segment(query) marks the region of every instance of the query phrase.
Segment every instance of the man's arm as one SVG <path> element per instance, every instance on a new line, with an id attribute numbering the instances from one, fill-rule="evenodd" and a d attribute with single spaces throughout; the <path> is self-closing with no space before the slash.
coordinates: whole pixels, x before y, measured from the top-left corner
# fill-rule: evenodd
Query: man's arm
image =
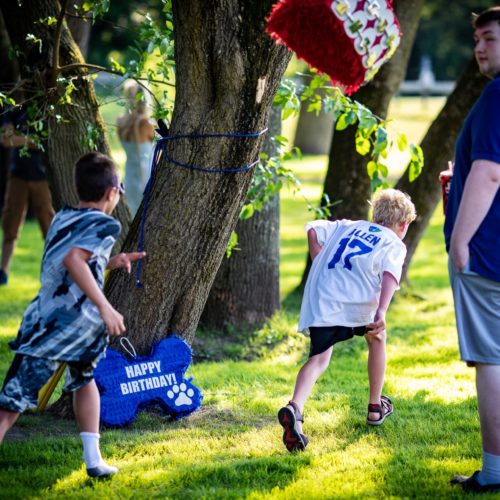
<path id="1" fill-rule="evenodd" d="M 367 333 L 370 335 L 375 335 L 384 331 L 386 326 L 385 317 L 386 313 L 398 284 L 396 279 L 390 272 L 384 271 L 381 286 L 381 291 L 379 303 L 374 319 L 373 323 L 367 325 Z"/>
<path id="2" fill-rule="evenodd" d="M 476 160 L 473 163 L 465 184 L 463 193 L 451 238 L 449 255 L 454 265 L 458 270 L 463 270 L 469 259 L 469 243 L 490 209 L 491 205 L 500 185 L 500 164 L 487 160 Z"/>
<path id="3" fill-rule="evenodd" d="M 322 248 L 317 239 L 317 235 L 315 230 L 312 228 L 310 229 L 309 229 L 307 233 L 309 250 L 312 261 L 318 255 Z"/>
<path id="4" fill-rule="evenodd" d="M 110 335 L 119 335 L 125 331 L 123 316 L 113 308 L 98 285 L 87 263 L 92 254 L 88 251 L 74 246 L 63 259 L 63 263 L 74 281 L 83 292 L 97 307 L 106 326 L 107 330 Z"/>

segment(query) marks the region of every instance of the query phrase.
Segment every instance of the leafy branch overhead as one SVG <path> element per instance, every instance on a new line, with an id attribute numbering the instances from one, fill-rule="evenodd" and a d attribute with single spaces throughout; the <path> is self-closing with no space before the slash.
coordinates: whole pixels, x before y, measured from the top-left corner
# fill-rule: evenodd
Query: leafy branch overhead
<path id="1" fill-rule="evenodd" d="M 372 190 L 382 187 L 387 187 L 388 166 L 382 161 L 387 159 L 389 151 L 395 143 L 401 152 L 408 152 L 410 157 L 410 181 L 415 180 L 421 172 L 424 162 L 422 150 L 419 145 L 409 144 L 405 134 L 397 133 L 395 139 L 390 137 L 387 131 L 387 121 L 373 114 L 367 107 L 343 94 L 340 88 L 329 85 L 329 80 L 326 75 L 318 74 L 312 74 L 309 84 L 297 86 L 293 80 L 285 80 L 282 84 L 275 99 L 275 104 L 282 107 L 284 119 L 298 113 L 303 102 L 307 102 L 309 112 L 314 112 L 318 115 L 322 111 L 333 114 L 333 120 L 335 124 L 335 130 L 343 130 L 352 125 L 357 127 L 355 136 L 356 150 L 362 156 L 370 155 L 370 160 L 367 165 L 367 172 L 371 180 Z"/>
<path id="2" fill-rule="evenodd" d="M 110 57 L 110 68 L 84 63 L 61 65 L 59 58 L 59 48 L 63 30 L 68 29 L 65 20 L 68 0 L 63 0 L 59 17 L 49 17 L 39 20 L 33 32 L 26 35 L 26 40 L 40 53 L 44 52 L 44 38 L 49 33 L 53 47 L 50 74 L 45 76 L 48 83 L 47 92 L 29 96 L 30 82 L 24 81 L 10 89 L 0 93 L 0 107 L 5 108 L 19 104 L 13 98 L 14 92 L 20 88 L 25 90 L 24 104 L 29 114 L 30 141 L 43 149 L 42 141 L 47 135 L 46 124 L 48 115 L 55 116 L 59 124 L 64 122 L 53 103 L 54 95 L 58 104 L 73 105 L 72 95 L 79 78 L 93 78 L 101 71 L 135 79 L 151 92 L 156 104 L 154 114 L 156 118 L 168 119 L 173 111 L 173 98 L 169 88 L 175 85 L 175 77 L 173 21 L 171 0 L 162 0 L 161 20 L 154 19 L 149 12 L 142 12 L 134 41 L 133 53 L 135 57 L 123 64 Z M 322 110 L 332 114 L 336 130 L 342 130 L 352 125 L 357 127 L 355 137 L 356 151 L 361 155 L 371 157 L 366 166 L 373 190 L 387 185 L 388 168 L 384 162 L 394 142 L 387 132 L 387 123 L 372 113 L 368 108 L 344 95 L 340 89 L 329 85 L 327 75 L 313 74 L 307 85 L 298 85 L 291 79 L 282 81 L 274 101 L 275 105 L 281 107 L 283 119 L 297 114 L 302 106 L 307 104 L 307 111 L 319 114 Z M 296 192 L 300 192 L 300 182 L 285 162 L 294 156 L 301 157 L 299 148 L 288 150 L 286 137 L 276 136 L 272 139 L 278 147 L 278 154 L 274 156 L 262 154 L 240 215 L 240 219 L 248 219 L 285 186 L 290 187 Z M 410 180 L 414 180 L 420 173 L 423 165 L 423 157 L 421 147 L 409 143 L 403 134 L 398 134 L 396 140 L 397 147 L 402 151 L 408 151 L 410 158 Z M 106 14 L 110 5 L 109 0 L 85 1 L 76 15 L 87 22 L 89 13 L 91 21 Z M 96 149 L 99 137 L 104 132 L 97 124 L 87 123 L 84 140 L 89 148 Z M 326 198 L 318 208 L 307 200 L 308 209 L 314 211 L 317 217 L 324 218 L 329 216 L 332 203 Z"/>

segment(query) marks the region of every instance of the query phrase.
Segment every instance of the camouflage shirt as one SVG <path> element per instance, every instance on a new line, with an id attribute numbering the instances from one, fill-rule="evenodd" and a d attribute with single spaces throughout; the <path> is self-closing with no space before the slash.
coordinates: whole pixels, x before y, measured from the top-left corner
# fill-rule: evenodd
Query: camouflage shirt
<path id="1" fill-rule="evenodd" d="M 108 342 L 108 337 L 101 317 L 96 307 L 73 281 L 63 263 L 64 258 L 71 248 L 80 248 L 89 251 L 92 255 L 88 262 L 90 269 L 100 288 L 104 285 L 104 272 L 107 266 L 112 248 L 121 229 L 120 223 L 113 218 L 96 209 L 78 209 L 66 207 L 55 216 L 47 234 L 41 268 L 41 287 L 38 293 L 25 312 L 17 337 L 10 345 L 14 352 L 31 356 L 63 361 L 96 361 L 102 354 Z"/>

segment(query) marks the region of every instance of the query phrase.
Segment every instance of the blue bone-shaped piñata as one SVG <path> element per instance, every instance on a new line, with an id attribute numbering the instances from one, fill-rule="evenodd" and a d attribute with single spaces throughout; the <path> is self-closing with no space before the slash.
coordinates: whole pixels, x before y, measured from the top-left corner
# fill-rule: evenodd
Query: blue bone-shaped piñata
<path id="1" fill-rule="evenodd" d="M 159 404 L 165 414 L 178 418 L 185 416 L 199 408 L 203 397 L 200 390 L 191 383 L 191 378 L 184 380 L 184 375 L 191 362 L 192 356 L 190 347 L 182 340 L 174 336 L 162 340 L 155 344 L 151 356 L 137 356 L 129 359 L 115 350 L 108 348 L 106 352 L 106 357 L 100 361 L 95 371 L 95 379 L 101 395 L 101 420 L 104 425 L 116 427 L 123 426 L 133 421 L 140 410 L 154 404 Z"/>

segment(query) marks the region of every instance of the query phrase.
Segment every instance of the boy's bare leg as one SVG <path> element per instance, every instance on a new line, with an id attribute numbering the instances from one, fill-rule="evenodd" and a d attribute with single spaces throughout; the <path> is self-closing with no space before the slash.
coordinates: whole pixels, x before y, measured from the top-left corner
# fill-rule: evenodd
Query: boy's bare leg
<path id="1" fill-rule="evenodd" d="M 91 381 L 91 382 L 74 392 L 73 399 L 73 404 L 75 415 L 80 431 L 81 432 L 99 433 L 100 405 L 100 396 L 94 380 Z"/>
<path id="2" fill-rule="evenodd" d="M 368 344 L 368 367 L 369 389 L 370 390 L 369 399 L 370 404 L 381 404 L 381 396 L 385 378 L 386 360 L 386 331 L 376 335 L 365 335 L 365 338 Z M 367 418 L 374 420 L 380 418 L 380 414 L 370 412 Z"/>
<path id="3" fill-rule="evenodd" d="M 16 412 L 12 412 L 4 409 L 0 409 L 0 443 L 2 443 L 6 433 L 14 424 L 20 414 Z"/>
<path id="4" fill-rule="evenodd" d="M 331 347 L 322 353 L 313 356 L 306 362 L 298 373 L 293 395 L 292 399 L 299 407 L 302 414 L 304 405 L 317 380 L 329 365 L 333 349 L 333 347 Z M 302 422 L 297 422 L 297 428 L 298 432 L 302 433 Z"/>
<path id="5" fill-rule="evenodd" d="M 85 463 L 87 468 L 87 472 L 90 477 L 107 477 L 116 473 L 118 468 L 107 465 L 102 458 L 100 451 L 99 442 L 100 396 L 95 382 L 93 379 L 91 382 L 74 392 L 73 403 L 76 418 L 80 431 L 80 435 L 83 445 Z"/>

